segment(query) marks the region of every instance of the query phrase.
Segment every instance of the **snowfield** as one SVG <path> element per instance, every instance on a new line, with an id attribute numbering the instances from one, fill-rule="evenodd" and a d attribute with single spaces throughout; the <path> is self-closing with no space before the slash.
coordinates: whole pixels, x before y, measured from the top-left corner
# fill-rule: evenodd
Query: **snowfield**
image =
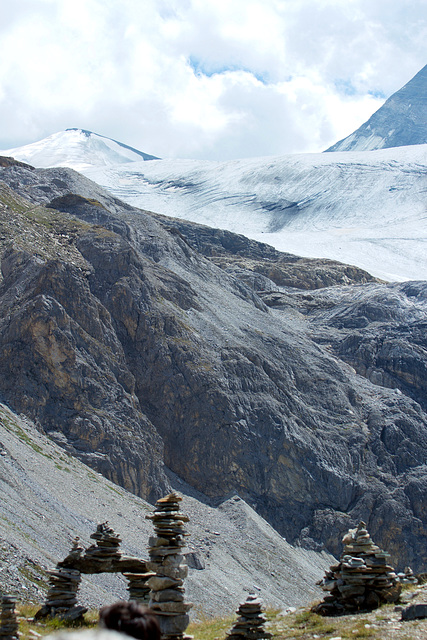
<path id="1" fill-rule="evenodd" d="M 138 207 L 228 230 L 268 243 L 280 250 L 308 257 L 326 257 L 357 265 L 386 280 L 427 279 L 427 144 L 367 152 L 315 154 L 260 158 L 225 162 L 178 160 L 165 160 L 87 169 L 83 172 L 118 197 Z"/>
<path id="2" fill-rule="evenodd" d="M 291 155 L 220 162 L 191 160 L 141 160 L 141 156 L 152 157 L 104 137 L 78 130 L 67 130 L 28 146 L 1 152 L 38 167 L 67 166 L 78 170 L 123 200 L 135 206 L 162 214 L 232 231 L 270 244 L 280 250 L 308 257 L 326 257 L 362 267 L 377 277 L 394 281 L 427 279 L 427 145 L 417 145 L 373 151 Z"/>

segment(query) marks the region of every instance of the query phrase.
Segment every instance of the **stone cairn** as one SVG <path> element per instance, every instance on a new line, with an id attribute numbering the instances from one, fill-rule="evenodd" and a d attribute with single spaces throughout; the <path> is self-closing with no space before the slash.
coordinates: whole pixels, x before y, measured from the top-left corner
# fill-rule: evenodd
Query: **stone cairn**
<path id="1" fill-rule="evenodd" d="M 320 603 L 311 610 L 321 615 L 334 615 L 364 609 L 370 610 L 378 607 L 383 603 L 397 602 L 401 591 L 398 577 L 391 566 L 387 564 L 389 554 L 375 545 L 370 537 L 364 522 L 360 522 L 357 528 L 349 531 L 343 538 L 344 549 L 338 564 L 332 565 L 326 573 L 324 578 L 318 583 L 324 591 L 329 592 Z"/>
<path id="2" fill-rule="evenodd" d="M 271 633 L 265 631 L 264 626 L 266 619 L 263 613 L 262 601 L 254 594 L 250 594 L 247 598 L 245 602 L 241 604 L 236 612 L 239 617 L 226 636 L 226 640 L 268 640 L 272 637 Z"/>
<path id="3" fill-rule="evenodd" d="M 404 572 L 401 572 L 397 574 L 400 582 L 402 584 L 414 584 L 414 585 L 418 584 L 418 580 L 417 578 L 410 567 L 405 567 Z"/>
<path id="4" fill-rule="evenodd" d="M 120 545 L 121 539 L 108 524 L 108 521 L 101 524 L 98 524 L 95 533 L 91 534 L 90 538 L 96 540 L 96 545 L 92 545 L 85 551 L 85 560 L 100 564 L 101 566 L 106 565 L 112 561 L 118 560 L 121 556 Z"/>
<path id="5" fill-rule="evenodd" d="M 182 498 L 174 492 L 156 502 L 154 513 L 145 517 L 153 521 L 155 536 L 149 538 L 149 552 L 150 560 L 147 564 L 147 569 L 155 574 L 146 581 L 151 590 L 149 606 L 158 618 L 163 639 L 175 639 L 192 638 L 183 634 L 189 623 L 189 617 L 188 612 L 193 605 L 184 601 L 184 591 L 183 582 L 188 573 L 188 567 L 185 561 L 183 553 L 185 546 L 184 537 L 188 535 L 184 528 L 184 523 L 190 519 L 179 511 L 179 504 Z"/>
<path id="6" fill-rule="evenodd" d="M 45 604 L 35 615 L 35 620 L 57 616 L 63 619 L 72 620 L 82 619 L 83 615 L 87 612 L 87 608 L 81 606 L 77 606 L 77 594 L 81 580 L 81 574 L 79 570 L 67 566 L 72 560 L 80 557 L 83 550 L 79 545 L 79 539 L 78 537 L 73 541 L 73 546 L 71 551 L 64 561 L 58 563 L 55 570 L 47 571 L 49 578 L 49 587 Z"/>
<path id="7" fill-rule="evenodd" d="M 72 549 L 62 562 L 58 563 L 54 571 L 49 572 L 50 580 L 46 603 L 36 614 L 35 619 L 41 619 L 48 616 L 59 616 L 67 619 L 74 620 L 82 617 L 87 610 L 85 607 L 77 606 L 77 593 L 81 578 L 81 574 L 122 573 L 128 580 L 129 599 L 142 603 L 147 603 L 150 590 L 146 583 L 149 578 L 156 575 L 152 572 L 148 572 L 146 561 L 141 559 L 122 555 L 120 548 L 121 537 L 105 522 L 97 525 L 96 531 L 90 537 L 97 542 L 90 546 L 86 551 L 80 546 L 78 536 L 74 540 Z"/>
<path id="8" fill-rule="evenodd" d="M 0 640 L 17 640 L 19 636 L 17 619 L 15 611 L 16 600 L 14 597 L 7 595 L 3 595 L 1 598 L 0 630 Z"/>

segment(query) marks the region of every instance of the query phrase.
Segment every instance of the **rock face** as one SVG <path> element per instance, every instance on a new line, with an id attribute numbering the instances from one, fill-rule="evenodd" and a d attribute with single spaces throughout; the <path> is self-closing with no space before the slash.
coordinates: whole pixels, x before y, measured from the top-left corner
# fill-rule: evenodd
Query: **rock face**
<path id="1" fill-rule="evenodd" d="M 333 260 L 304 258 L 281 252 L 268 245 L 225 230 L 217 229 L 179 219 L 156 216 L 171 232 L 179 235 L 201 254 L 210 258 L 212 262 L 229 273 L 234 275 L 255 290 L 276 290 L 278 286 L 283 287 L 288 286 L 306 290 L 317 289 L 336 285 L 372 282 L 377 281 L 369 273 L 355 266 L 344 264 Z"/>
<path id="2" fill-rule="evenodd" d="M 425 98 L 427 87 L 427 64 L 403 87 L 389 98 L 381 108 L 372 115 L 370 119 L 349 136 L 333 145 L 326 151 L 360 151 L 427 143 L 427 107 Z"/>
<path id="3" fill-rule="evenodd" d="M 364 518 L 376 540 L 392 554 L 393 563 L 419 571 L 426 565 L 427 415 L 422 404 L 425 360 L 422 327 L 426 317 L 425 284 L 387 285 L 362 279 L 363 285 L 349 285 L 363 275 L 334 276 L 333 286 L 316 290 L 316 267 L 307 261 L 309 273 L 301 284 L 301 269 L 285 282 L 303 286 L 305 290 L 276 285 L 270 271 L 256 272 L 255 264 L 285 260 L 253 242 L 248 247 L 241 238 L 228 237 L 219 257 L 225 268 L 215 264 L 202 233 L 197 251 L 197 226 L 191 232 L 171 227 L 170 221 L 123 204 L 74 171 L 61 169 L 35 170 L 13 165 L 1 168 L 1 244 L 4 250 L 0 294 L 0 393 L 11 408 L 32 418 L 61 446 L 116 482 L 153 501 L 170 490 L 162 464 L 215 501 L 235 490 L 288 539 L 319 550 L 323 545 L 337 554 L 336 534 Z M 397 332 L 400 336 L 389 353 L 385 338 Z M 229 269 L 235 257 L 239 267 Z"/>

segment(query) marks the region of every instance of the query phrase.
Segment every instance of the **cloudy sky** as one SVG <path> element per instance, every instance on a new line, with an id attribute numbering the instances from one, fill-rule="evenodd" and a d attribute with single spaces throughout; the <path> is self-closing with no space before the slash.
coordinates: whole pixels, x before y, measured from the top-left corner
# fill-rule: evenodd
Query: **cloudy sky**
<path id="1" fill-rule="evenodd" d="M 0 150 L 34 142 L 57 131 L 76 126 L 108 136 L 157 156 L 224 159 L 303 152 L 320 151 L 353 131 L 427 63 L 427 17 L 425 0 L 17 0 L 2 3 L 0 27 Z"/>

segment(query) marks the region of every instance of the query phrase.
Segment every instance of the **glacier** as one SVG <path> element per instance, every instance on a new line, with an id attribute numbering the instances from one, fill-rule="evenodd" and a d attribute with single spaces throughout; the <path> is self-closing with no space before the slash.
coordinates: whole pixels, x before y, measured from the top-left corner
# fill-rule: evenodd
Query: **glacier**
<path id="1" fill-rule="evenodd" d="M 361 267 L 378 277 L 390 281 L 427 280 L 427 144 L 366 152 L 345 152 L 330 154 L 307 154 L 239 160 L 223 162 L 180 160 L 165 160 L 84 169 L 84 173 L 119 198 L 137 207 L 219 228 L 226 229 L 272 245 L 279 250 L 309 257 L 334 259 Z"/>
<path id="2" fill-rule="evenodd" d="M 235 160 L 225 162 L 178 159 L 160 160 L 102 136 L 73 129 L 55 134 L 37 143 L 1 152 L 38 167 L 67 166 L 81 172 L 124 201 L 134 206 L 162 214 L 232 231 L 269 244 L 280 250 L 306 257 L 328 258 L 362 267 L 375 276 L 390 281 L 427 280 L 427 144 L 367 151 L 305 154 Z"/>

